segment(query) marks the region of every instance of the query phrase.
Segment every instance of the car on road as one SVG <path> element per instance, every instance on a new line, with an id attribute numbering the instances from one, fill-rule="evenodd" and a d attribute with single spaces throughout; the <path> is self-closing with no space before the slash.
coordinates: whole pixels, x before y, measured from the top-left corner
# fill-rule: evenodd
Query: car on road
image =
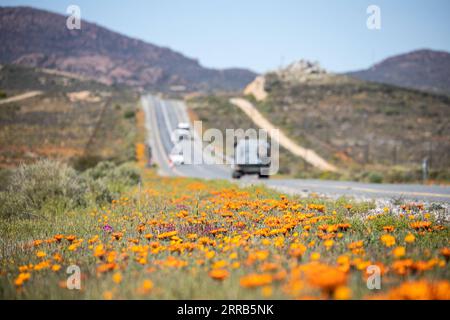
<path id="1" fill-rule="evenodd" d="M 185 159 L 183 151 L 183 146 L 181 143 L 177 143 L 173 148 L 171 151 L 169 155 L 169 160 L 171 164 L 178 166 L 178 165 L 182 165 L 185 163 Z"/>
<path id="2" fill-rule="evenodd" d="M 183 155 L 177 154 L 170 154 L 169 157 L 171 164 L 176 165 L 183 165 L 184 163 L 184 159 Z"/>
<path id="3" fill-rule="evenodd" d="M 239 140 L 235 145 L 233 170 L 232 175 L 233 179 L 238 179 L 247 174 L 257 174 L 259 178 L 269 178 L 269 169 L 271 164 L 270 157 L 270 145 L 265 141 L 254 139 L 247 138 Z"/>
<path id="4" fill-rule="evenodd" d="M 171 152 L 169 155 L 169 159 L 170 163 L 177 166 L 179 165 L 183 165 L 185 161 L 184 157 L 182 153 L 175 152 Z"/>

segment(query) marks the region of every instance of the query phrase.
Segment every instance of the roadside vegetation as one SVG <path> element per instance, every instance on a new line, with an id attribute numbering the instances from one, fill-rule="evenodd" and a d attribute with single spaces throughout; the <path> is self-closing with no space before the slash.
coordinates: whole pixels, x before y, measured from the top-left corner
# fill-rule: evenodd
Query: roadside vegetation
<path id="1" fill-rule="evenodd" d="M 7 155 L 3 158 L 10 168 L 0 172 L 0 299 L 336 299 L 450 299 L 450 277 L 448 264 L 450 257 L 448 219 L 442 206 L 398 202 L 391 206 L 380 208 L 373 202 L 358 202 L 344 198 L 333 200 L 316 197 L 287 196 L 261 186 L 242 188 L 228 181 L 159 177 L 154 168 L 147 168 L 144 119 L 131 96 L 118 95 L 96 102 L 67 102 L 68 96 L 47 95 L 1 110 L 0 115 L 2 139 L 8 137 L 2 149 L 23 145 L 37 153 L 41 144 L 49 146 L 63 143 L 72 147 L 79 145 L 82 152 L 59 157 L 49 154 L 24 159 L 26 153 L 18 153 L 19 165 Z M 226 97 L 199 98 L 194 114 L 208 120 L 206 125 L 219 128 L 236 127 L 247 129 L 248 119 L 229 107 Z M 81 290 L 68 288 L 70 266 L 80 267 Z M 370 290 L 367 286 L 368 272 L 374 268 L 381 274 L 381 290 Z M 70 109 L 64 115 L 68 122 L 51 121 L 62 105 Z M 223 116 L 223 122 L 218 124 L 216 114 Z M 211 114 L 211 104 L 218 108 Z"/>
<path id="2" fill-rule="evenodd" d="M 378 183 L 423 183 L 422 160 L 427 157 L 429 166 L 427 183 L 448 183 L 450 178 L 447 135 L 445 121 L 450 103 L 446 96 L 439 96 L 377 84 L 371 84 L 337 77 L 322 83 L 295 84 L 283 82 L 273 74 L 266 76 L 268 97 L 265 101 L 257 101 L 250 95 L 244 96 L 276 126 L 285 132 L 288 136 L 301 145 L 312 149 L 339 168 L 339 172 L 323 172 L 314 168 L 300 158 L 293 155 L 283 148 L 280 149 L 280 175 L 301 178 L 344 180 Z M 228 128 L 241 128 L 245 130 L 256 127 L 252 121 L 240 110 L 229 102 L 230 95 L 204 95 L 188 99 L 187 103 L 194 118 L 203 121 L 204 128 L 217 128 L 224 132 Z M 395 104 L 398 112 L 392 113 L 383 107 L 387 103 Z M 337 113 L 339 119 L 333 119 Z M 404 108 L 409 108 L 406 114 Z"/>
<path id="3" fill-rule="evenodd" d="M 338 177 L 347 180 L 393 183 L 398 182 L 403 183 L 422 182 L 422 160 L 427 158 L 429 169 L 428 182 L 447 183 L 450 179 L 448 151 L 450 147 L 448 122 L 450 103 L 449 96 L 428 93 L 386 85 L 361 81 L 344 76 L 325 74 L 320 77 L 309 79 L 306 75 L 303 81 L 289 81 L 274 73 L 268 73 L 266 77 L 265 89 L 269 93 L 265 101 L 257 101 L 248 96 L 255 106 L 277 126 L 302 145 L 311 148 L 343 169 Z M 303 177 L 301 173 L 293 173 L 297 177 Z"/>
<path id="4" fill-rule="evenodd" d="M 4 66 L 0 71 L 0 91 L 9 92 L 8 96 L 25 93 L 34 90 L 41 90 L 44 94 L 29 99 L 3 104 L 0 109 L 0 169 L 12 169 L 23 163 L 33 163 L 40 159 L 55 159 L 70 163 L 78 170 L 84 170 L 94 166 L 100 161 L 111 161 L 118 164 L 134 160 L 135 152 L 136 124 L 138 94 L 124 87 L 111 87 L 96 82 L 45 72 L 39 69 L 16 66 Z"/>
<path id="5" fill-rule="evenodd" d="M 140 182 L 140 172 L 130 164 L 123 164 L 118 166 L 111 162 L 100 162 L 96 166 L 81 173 L 66 164 L 51 160 L 44 160 L 28 165 L 22 165 L 5 178 L 4 190 L 0 192 L 0 215 L 2 219 L 47 218 L 52 215 L 58 215 L 70 210 L 96 205 L 109 204 L 114 198 L 118 198 L 128 187 L 136 185 Z"/>
<path id="6" fill-rule="evenodd" d="M 314 197 L 308 198 L 288 197 L 263 187 L 240 188 L 227 181 L 205 181 L 187 178 L 166 178 L 157 176 L 153 169 L 132 165 L 116 166 L 110 163 L 102 163 L 80 174 L 65 165 L 46 162 L 22 167 L 13 172 L 14 180 L 2 195 L 15 200 L 1 216 L 1 235 L 0 298 L 5 299 L 132 299 L 137 298 L 160 299 L 371 299 L 450 299 L 450 289 L 448 261 L 450 257 L 448 224 L 438 210 L 418 204 L 403 203 L 392 207 L 378 208 L 371 202 L 356 202 L 346 199 L 330 200 Z M 70 265 L 78 265 L 81 271 L 81 290 L 67 290 L 67 269 Z M 381 271 L 381 290 L 368 290 L 367 284 L 369 265 Z"/>

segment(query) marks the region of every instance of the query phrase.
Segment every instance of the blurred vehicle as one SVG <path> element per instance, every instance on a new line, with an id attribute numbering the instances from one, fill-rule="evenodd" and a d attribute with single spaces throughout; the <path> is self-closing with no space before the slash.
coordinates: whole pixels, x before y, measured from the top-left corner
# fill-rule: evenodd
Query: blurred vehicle
<path id="1" fill-rule="evenodd" d="M 190 140 L 191 138 L 190 127 L 189 123 L 178 123 L 178 125 L 176 129 L 172 132 L 171 139 L 174 144 L 184 140 Z"/>
<path id="2" fill-rule="evenodd" d="M 172 153 L 169 155 L 169 159 L 171 163 L 171 164 L 176 165 L 183 165 L 184 163 L 184 156 L 181 154 L 176 153 Z"/>
<path id="3" fill-rule="evenodd" d="M 188 130 L 189 132 L 190 128 L 190 124 L 189 123 L 181 122 L 179 124 L 178 122 L 178 127 L 176 128 L 183 130 Z"/>
<path id="4" fill-rule="evenodd" d="M 169 156 L 170 163 L 174 165 L 183 165 L 185 162 L 182 146 L 180 144 L 176 144 L 175 146 L 170 153 Z"/>
<path id="5" fill-rule="evenodd" d="M 261 141 L 257 139 L 252 139 L 246 138 L 238 141 L 235 145 L 235 161 L 233 167 L 232 178 L 238 179 L 247 174 L 258 174 L 258 178 L 269 178 L 269 169 L 271 164 L 270 157 L 270 145 L 265 141 Z"/>

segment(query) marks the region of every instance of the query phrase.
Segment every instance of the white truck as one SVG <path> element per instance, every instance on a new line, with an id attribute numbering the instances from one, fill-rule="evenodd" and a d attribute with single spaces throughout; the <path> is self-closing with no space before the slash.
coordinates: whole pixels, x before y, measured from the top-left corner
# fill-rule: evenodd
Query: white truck
<path id="1" fill-rule="evenodd" d="M 176 129 L 172 132 L 171 137 L 172 142 L 175 144 L 184 140 L 189 140 L 191 139 L 190 126 L 188 123 L 178 123 L 178 125 Z"/>
<path id="2" fill-rule="evenodd" d="M 183 151 L 183 144 L 187 141 L 192 139 L 189 123 L 179 122 L 176 129 L 172 132 L 171 137 L 172 142 L 174 146 L 172 150 L 169 155 L 170 162 L 174 165 L 183 165 L 185 162 Z"/>

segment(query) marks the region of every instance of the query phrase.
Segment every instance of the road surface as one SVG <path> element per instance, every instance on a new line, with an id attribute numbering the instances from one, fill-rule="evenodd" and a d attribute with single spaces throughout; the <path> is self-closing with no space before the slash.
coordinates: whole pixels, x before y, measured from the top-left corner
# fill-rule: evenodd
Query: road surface
<path id="1" fill-rule="evenodd" d="M 441 202 L 450 203 L 450 186 L 428 186 L 416 184 L 376 184 L 351 182 L 303 179 L 279 179 L 259 180 L 254 177 L 246 177 L 238 181 L 242 185 L 249 185 L 263 183 L 270 187 L 286 193 L 307 195 L 313 193 L 334 197 L 347 196 L 364 199 L 402 199 L 412 201 Z M 206 164 L 188 164 L 175 166 L 170 163 L 169 156 L 175 146 L 171 140 L 171 134 L 179 122 L 190 122 L 187 113 L 185 104 L 181 101 L 160 99 L 151 95 L 145 95 L 141 100 L 146 117 L 146 125 L 148 132 L 148 144 L 152 147 L 153 160 L 158 164 L 159 174 L 167 176 L 183 176 L 210 179 L 226 179 L 231 180 L 231 169 L 228 165 Z M 199 137 L 194 133 L 194 148 L 193 153 L 194 157 L 206 157 L 202 152 L 202 144 Z"/>
<path id="2" fill-rule="evenodd" d="M 177 127 L 178 123 L 183 122 L 190 122 L 187 114 L 185 105 L 181 101 L 167 100 L 162 100 L 152 96 L 144 96 L 141 100 L 144 111 L 146 115 L 146 126 L 149 131 L 149 135 L 148 142 L 152 149 L 152 153 L 159 168 L 161 175 L 194 177 L 210 179 L 228 179 L 231 173 L 230 169 L 227 165 L 205 164 L 187 164 L 178 166 L 174 166 L 170 164 L 169 156 L 175 146 L 171 139 L 171 134 Z M 202 152 L 200 138 L 194 134 L 194 147 L 192 151 L 192 159 L 202 159 L 207 160 Z M 191 145 L 187 141 L 186 144 Z"/>

